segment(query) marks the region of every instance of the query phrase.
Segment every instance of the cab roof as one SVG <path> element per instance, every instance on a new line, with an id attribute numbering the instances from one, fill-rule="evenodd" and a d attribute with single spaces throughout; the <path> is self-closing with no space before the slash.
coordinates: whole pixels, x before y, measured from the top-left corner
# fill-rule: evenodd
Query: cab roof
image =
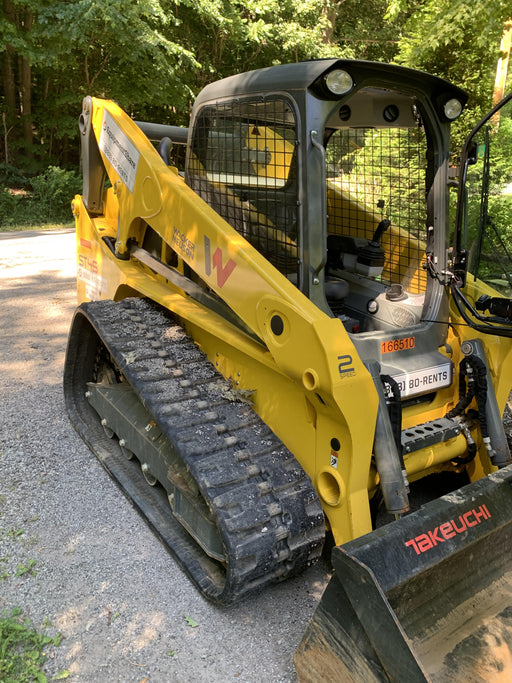
<path id="1" fill-rule="evenodd" d="M 392 86 L 405 94 L 422 94 L 432 99 L 457 97 L 464 105 L 468 96 L 463 90 L 445 80 L 427 73 L 392 64 L 359 60 L 327 59 L 319 59 L 264 68 L 231 76 L 208 85 L 199 93 L 194 108 L 206 102 L 252 94 L 278 91 L 283 92 L 303 91 L 320 83 L 324 75 L 334 69 L 344 69 L 352 75 L 356 89 L 366 84 L 384 88 Z"/>

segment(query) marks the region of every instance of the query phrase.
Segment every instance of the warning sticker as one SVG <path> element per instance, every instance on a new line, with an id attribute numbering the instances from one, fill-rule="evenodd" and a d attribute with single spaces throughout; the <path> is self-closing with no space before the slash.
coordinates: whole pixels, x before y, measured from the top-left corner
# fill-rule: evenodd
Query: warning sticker
<path id="1" fill-rule="evenodd" d="M 140 153 L 107 111 L 104 111 L 101 132 L 99 142 L 99 147 L 105 156 L 119 175 L 121 180 L 131 192 L 133 192 L 137 169 L 140 157 Z"/>
<path id="2" fill-rule="evenodd" d="M 85 284 L 85 291 L 86 297 L 90 300 L 97 300 L 101 299 L 101 296 L 107 292 L 107 280 L 100 275 L 98 271 L 98 266 L 95 259 L 91 259 L 79 254 L 77 274 L 77 280 Z"/>

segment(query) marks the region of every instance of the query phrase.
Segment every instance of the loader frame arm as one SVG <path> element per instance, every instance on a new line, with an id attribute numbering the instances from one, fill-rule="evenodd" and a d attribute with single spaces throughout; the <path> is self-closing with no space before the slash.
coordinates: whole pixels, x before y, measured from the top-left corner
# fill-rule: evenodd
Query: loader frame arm
<path id="1" fill-rule="evenodd" d="M 177 173 L 167 166 L 139 127 L 113 102 L 90 98 L 86 106 L 90 107 L 89 125 L 84 138 L 90 146 L 92 135 L 111 186 L 103 195 L 107 216 L 114 215 L 117 219 L 115 234 L 101 217 L 89 225 L 99 241 L 105 273 L 117 270 L 125 275 L 101 297 L 119 298 L 119 287 L 147 296 L 176 312 L 216 363 L 214 351 L 207 348 L 211 341 L 204 338 L 204 329 L 218 329 L 218 321 L 207 325 L 204 317 L 223 315 L 227 338 L 226 320 L 241 321 L 252 337 L 261 341 L 259 355 L 283 377 L 299 386 L 314 425 L 325 424 L 316 433 L 333 434 L 328 440 L 313 443 L 318 456 L 295 454 L 328 501 L 323 503 L 331 525 L 339 537 L 352 536 L 354 528 L 369 531 L 370 525 L 367 491 L 367 479 L 373 447 L 373 427 L 377 418 L 378 398 L 374 382 L 340 321 L 322 312 L 190 188 Z M 158 265 L 150 262 L 141 249 L 147 225 L 175 252 L 179 260 L 176 267 L 163 266 L 174 271 L 175 277 L 162 275 L 166 284 L 148 288 L 148 278 L 133 277 L 140 263 L 157 275 Z M 347 456 L 343 472 L 330 469 L 331 441 L 340 443 Z M 170 293 L 192 292 L 199 305 L 184 304 L 182 296 L 170 297 Z M 363 409 L 367 428 L 354 433 L 350 426 L 356 424 Z M 75 216 L 86 210 L 78 196 L 75 200 Z M 357 468 L 351 464 L 356 442 L 359 462 Z M 361 401 L 352 400 L 356 384 Z M 347 501 L 346 481 L 351 481 L 351 493 Z M 233 338 L 229 343 L 241 348 L 241 341 Z M 224 315 L 226 305 L 231 313 Z"/>

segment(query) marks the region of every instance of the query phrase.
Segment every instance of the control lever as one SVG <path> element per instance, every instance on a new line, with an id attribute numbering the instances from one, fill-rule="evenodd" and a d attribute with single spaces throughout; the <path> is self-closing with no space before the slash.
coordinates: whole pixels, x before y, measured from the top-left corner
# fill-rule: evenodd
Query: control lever
<path id="1" fill-rule="evenodd" d="M 391 222 L 389 219 L 383 219 L 378 225 L 372 238 L 371 242 L 375 242 L 376 244 L 380 244 L 380 241 L 383 234 L 390 226 Z"/>

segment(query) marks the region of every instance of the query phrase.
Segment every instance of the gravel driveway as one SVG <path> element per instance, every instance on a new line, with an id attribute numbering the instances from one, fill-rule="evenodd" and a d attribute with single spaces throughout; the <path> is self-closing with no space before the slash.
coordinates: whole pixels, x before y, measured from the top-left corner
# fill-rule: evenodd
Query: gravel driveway
<path id="1" fill-rule="evenodd" d="M 327 582 L 327 566 L 322 561 L 303 576 L 271 588 L 233 608 L 216 608 L 201 597 L 70 426 L 64 409 L 61 381 L 67 333 L 75 305 L 75 239 L 73 231 L 0 233 L 0 610 L 17 606 L 50 635 L 60 632 L 64 637 L 62 644 L 48 652 L 46 671 L 49 678 L 67 669 L 69 681 L 86 683 L 194 681 L 296 681 L 291 657 Z"/>

